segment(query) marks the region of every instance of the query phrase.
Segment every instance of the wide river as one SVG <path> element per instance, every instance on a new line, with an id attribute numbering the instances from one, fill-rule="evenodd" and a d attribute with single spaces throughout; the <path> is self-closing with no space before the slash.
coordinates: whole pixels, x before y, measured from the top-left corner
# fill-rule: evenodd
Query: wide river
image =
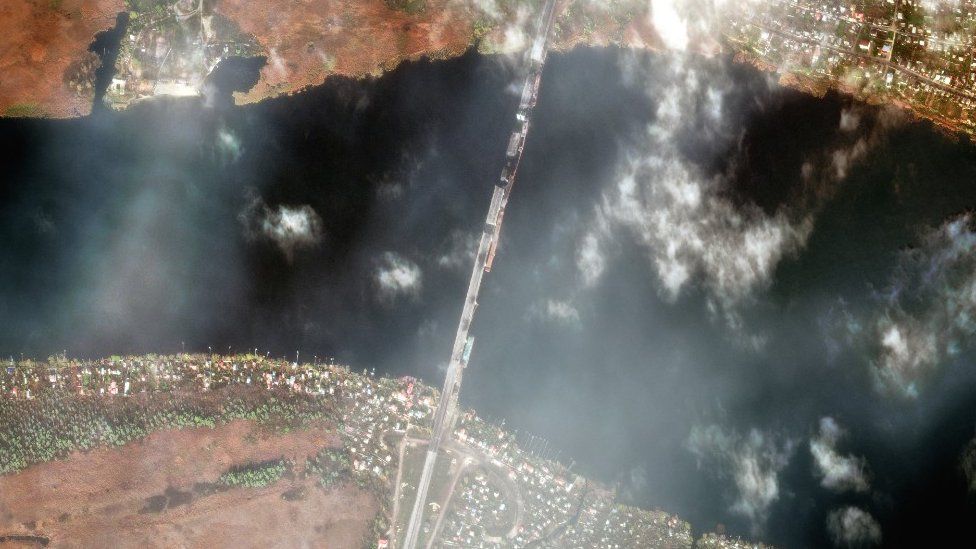
<path id="1" fill-rule="evenodd" d="M 678 513 L 699 529 L 723 528 L 789 547 L 828 546 L 827 513 L 849 504 L 871 513 L 890 543 L 921 541 L 933 530 L 970 536 L 975 508 L 959 460 L 976 427 L 976 391 L 971 322 L 956 313 L 975 298 L 951 294 L 956 279 L 976 274 L 926 255 L 941 225 L 976 205 L 976 149 L 901 115 L 830 95 L 820 100 L 780 87 L 763 74 L 728 62 L 582 49 L 551 57 L 493 271 L 487 276 L 473 333 L 477 339 L 460 400 L 480 414 L 541 437 L 577 470 L 617 486 L 623 500 Z M 234 108 L 220 100 L 153 101 L 73 121 L 0 120 L 0 355 L 45 357 L 63 351 L 81 357 L 152 352 L 253 350 L 278 356 L 327 357 L 389 375 L 412 375 L 440 385 L 472 262 L 473 235 L 479 234 L 518 101 L 512 60 L 469 54 L 455 61 L 410 63 L 374 81 L 335 80 L 300 95 Z M 880 388 L 876 371 L 887 363 L 875 325 L 907 316 L 935 325 L 936 339 L 951 348 L 922 363 L 915 397 Z M 841 491 L 824 487 L 808 442 L 828 415 L 845 430 L 836 452 L 864 458 L 870 488 Z M 937 288 L 892 304 L 921 284 L 909 274 L 919 261 L 955 268 Z"/>

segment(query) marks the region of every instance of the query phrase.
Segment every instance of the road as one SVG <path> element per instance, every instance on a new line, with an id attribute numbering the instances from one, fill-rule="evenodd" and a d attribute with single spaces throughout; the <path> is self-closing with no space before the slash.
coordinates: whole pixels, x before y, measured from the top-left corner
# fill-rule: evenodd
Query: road
<path id="1" fill-rule="evenodd" d="M 789 32 L 755 23 L 749 23 L 760 29 L 794 41 L 819 46 L 826 49 L 886 66 L 946 92 L 967 99 L 976 100 L 976 95 L 936 81 L 913 70 L 886 59 L 880 58 L 867 54 L 863 54 L 821 43 L 816 40 L 799 36 Z"/>
<path id="2" fill-rule="evenodd" d="M 431 535 L 427 540 L 426 549 L 432 549 L 436 538 L 439 536 L 443 526 L 443 522 L 446 515 L 453 500 L 457 485 L 462 476 L 468 473 L 470 467 L 472 462 L 469 458 L 464 458 L 461 465 L 452 477 L 450 484 L 446 493 L 446 497 L 442 503 L 441 510 L 433 527 Z"/>
<path id="3" fill-rule="evenodd" d="M 395 535 L 397 526 L 397 521 L 399 517 L 400 497 L 404 464 L 404 459 L 407 442 L 406 430 L 401 436 L 401 440 L 398 446 L 398 467 L 394 485 L 393 501 L 394 503 L 391 518 L 390 532 Z"/>
<path id="4" fill-rule="evenodd" d="M 453 475 L 444 500 L 440 502 L 441 510 L 426 546 L 429 549 L 433 547 L 443 527 L 443 522 L 456 494 L 456 486 L 463 476 L 479 468 L 490 478 L 496 487 L 504 492 L 507 502 L 513 506 L 514 515 L 511 527 L 503 537 L 494 537 L 484 540 L 493 543 L 502 544 L 505 540 L 514 538 L 523 524 L 525 512 L 525 503 L 520 489 L 514 478 L 514 469 L 507 465 L 494 463 L 491 457 L 479 449 L 454 439 L 444 441 L 443 449 L 460 458 L 462 462 Z M 401 438 L 398 444 L 399 463 L 394 488 L 394 503 L 390 531 L 394 536 L 397 530 L 396 524 L 399 514 L 400 491 L 403 481 L 404 457 L 407 446 L 416 447 L 429 444 L 429 440 L 410 437 L 406 431 L 398 432 L 391 431 L 383 435 L 382 440 L 386 440 L 386 436 L 397 435 Z"/>
<path id="5" fill-rule="evenodd" d="M 403 544 L 404 549 L 416 549 L 432 475 L 441 443 L 450 436 L 457 416 L 457 405 L 463 372 L 473 347 L 473 340 L 469 335 L 484 274 L 490 272 L 497 250 L 504 214 L 515 180 L 529 128 L 529 119 L 537 101 L 541 78 L 548 51 L 548 42 L 555 19 L 557 0 L 547 0 L 540 16 L 536 34 L 529 52 L 530 65 L 522 90 L 515 127 L 506 150 L 506 164 L 499 180 L 495 184 L 486 221 L 473 268 L 445 381 L 433 422 L 432 433 Z"/>

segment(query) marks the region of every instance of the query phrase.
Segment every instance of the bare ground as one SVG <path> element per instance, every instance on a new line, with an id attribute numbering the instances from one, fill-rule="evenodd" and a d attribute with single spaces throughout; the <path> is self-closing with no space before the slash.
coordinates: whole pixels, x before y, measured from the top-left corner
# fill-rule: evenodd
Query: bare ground
<path id="1" fill-rule="evenodd" d="M 63 460 L 33 466 L 17 474 L 0 477 L 0 547 L 31 546 L 31 540 L 13 537 L 31 535 L 48 540 L 53 547 L 360 547 L 379 506 L 372 496 L 351 484 L 327 490 L 299 474 L 264 488 L 207 489 L 222 473 L 233 466 L 284 458 L 300 463 L 323 447 L 340 445 L 337 436 L 323 425 L 286 434 L 274 433 L 244 420 L 216 427 L 156 432 L 145 440 L 118 447 L 75 453 Z"/>
<path id="2" fill-rule="evenodd" d="M 215 0 L 214 8 L 255 39 L 267 54 L 268 61 L 255 88 L 236 97 L 240 104 L 296 92 L 322 83 L 331 75 L 358 77 L 381 74 L 403 61 L 422 57 L 445 58 L 461 55 L 477 39 L 477 25 L 484 23 L 485 14 L 473 8 L 473 2 L 464 0 L 426 0 L 424 9 L 414 13 L 389 8 L 385 0 Z M 0 8 L 0 104 L 0 116 L 36 116 L 69 117 L 89 114 L 94 91 L 89 86 L 99 61 L 88 49 L 96 33 L 112 28 L 117 14 L 125 9 L 124 0 L 2 0 Z M 620 43 L 635 47 L 654 47 L 659 41 L 641 12 L 634 13 L 630 21 L 619 22 L 604 9 L 595 9 L 578 0 L 563 0 L 567 10 L 587 15 L 566 20 L 554 44 L 561 50 L 583 44 L 598 45 Z M 493 20 L 486 40 L 497 43 L 507 42 L 506 30 L 514 21 Z M 591 22 L 585 30 L 583 20 Z"/>
<path id="3" fill-rule="evenodd" d="M 61 118 L 87 115 L 92 107 L 94 70 L 99 64 L 98 58 L 88 50 L 96 33 L 110 29 L 114 26 L 117 14 L 124 10 L 124 0 L 3 0 L 0 6 L 0 115 L 15 116 L 47 116 Z"/>
<path id="4" fill-rule="evenodd" d="M 331 74 L 357 77 L 380 73 L 404 60 L 421 56 L 458 56 L 469 46 L 472 36 L 473 17 L 463 3 L 447 0 L 428 0 L 426 9 L 414 14 L 389 8 L 384 0 L 305 0 L 301 2 L 270 0 L 259 2 L 248 0 L 219 0 L 216 9 L 254 37 L 268 53 L 268 64 L 262 69 L 259 82 L 250 92 L 239 96 L 239 101 L 246 103 L 293 92 L 321 83 Z"/>
<path id="5" fill-rule="evenodd" d="M 219 0 L 216 9 L 254 37 L 268 53 L 268 64 L 262 69 L 258 84 L 249 92 L 237 95 L 238 103 L 249 103 L 298 91 L 322 83 L 331 75 L 358 77 L 380 74 L 404 61 L 423 57 L 448 58 L 460 55 L 477 39 L 476 27 L 487 15 L 472 8 L 474 2 L 454 0 L 426 0 L 424 9 L 415 13 L 390 9 L 385 0 L 271 0 Z M 555 48 L 564 50 L 580 45 L 604 45 L 620 43 L 643 48 L 658 44 L 659 40 L 645 19 L 646 11 L 637 11 L 631 20 L 621 24 L 604 9 L 595 9 L 575 0 L 563 0 L 562 6 L 586 13 L 593 26 L 584 30 L 582 16 L 565 21 L 561 31 L 555 38 Z M 485 39 L 498 44 L 506 42 L 506 30 L 516 22 L 507 19 L 491 21 L 492 29 Z"/>

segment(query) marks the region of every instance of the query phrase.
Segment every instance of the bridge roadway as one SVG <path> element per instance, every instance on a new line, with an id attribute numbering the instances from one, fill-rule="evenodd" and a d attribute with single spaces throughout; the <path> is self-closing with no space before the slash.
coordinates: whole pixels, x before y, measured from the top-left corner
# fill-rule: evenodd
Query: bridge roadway
<path id="1" fill-rule="evenodd" d="M 548 51 L 548 42 L 555 19 L 557 0 L 547 0 L 540 17 L 538 29 L 529 54 L 530 66 L 523 86 L 516 118 L 517 122 L 506 151 L 506 164 L 499 180 L 495 184 L 486 221 L 473 268 L 440 400 L 434 415 L 432 433 L 403 544 L 403 549 L 416 549 L 432 476 L 440 445 L 451 433 L 457 418 L 457 406 L 463 371 L 467 364 L 474 341 L 468 334 L 474 317 L 484 272 L 490 272 L 497 249 L 504 214 L 515 180 L 528 132 L 530 116 L 537 101 L 541 78 Z"/>

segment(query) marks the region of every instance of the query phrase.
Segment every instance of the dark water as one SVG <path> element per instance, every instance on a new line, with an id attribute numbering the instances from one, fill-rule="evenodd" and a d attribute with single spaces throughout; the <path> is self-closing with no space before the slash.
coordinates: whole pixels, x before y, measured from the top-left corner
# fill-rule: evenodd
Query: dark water
<path id="1" fill-rule="evenodd" d="M 101 64 L 95 74 L 95 90 L 93 106 L 93 111 L 99 111 L 105 108 L 103 100 L 113 77 L 115 64 L 119 54 L 120 45 L 129 21 L 129 12 L 122 12 L 116 16 L 116 25 L 111 29 L 98 33 L 88 49 L 101 58 Z"/>
<path id="2" fill-rule="evenodd" d="M 232 93 L 237 92 L 246 92 L 252 88 L 259 82 L 260 70 L 267 62 L 267 57 L 260 56 L 247 58 L 235 57 L 222 59 L 211 72 L 207 79 L 206 85 L 219 99 L 223 106 L 230 106 L 232 102 Z"/>
<path id="3" fill-rule="evenodd" d="M 333 356 L 358 368 L 418 376 L 437 384 L 449 352 L 469 270 L 468 259 L 453 253 L 481 227 L 518 98 L 508 88 L 515 75 L 507 63 L 470 54 L 449 62 L 408 64 L 376 81 L 336 80 L 307 93 L 240 109 L 191 101 L 155 101 L 74 121 L 0 120 L 4 169 L 0 199 L 0 354 L 97 356 L 124 353 L 257 349 L 277 355 Z M 749 522 L 729 511 L 730 483 L 699 469 L 685 442 L 693 425 L 719 420 L 743 432 L 754 426 L 801 439 L 782 481 L 762 539 L 789 547 L 827 546 L 825 513 L 845 502 L 868 508 L 881 523 L 888 546 L 917 546 L 933 532 L 967 535 L 976 512 L 958 466 L 959 453 L 976 428 L 976 385 L 969 351 L 946 367 L 923 399 L 906 404 L 874 393 L 862 358 L 852 351 L 829 357 L 818 322 L 839 299 L 866 307 L 873 289 L 885 287 L 901 250 L 915 242 L 919 231 L 976 205 L 976 150 L 967 142 L 952 142 L 925 124 L 900 124 L 818 209 L 815 228 L 803 253 L 781 262 L 761 304 L 747 312 L 747 323 L 765 330 L 770 340 L 762 354 L 742 349 L 706 311 L 704 291 L 691 291 L 673 303 L 663 299 L 644 247 L 625 231 L 616 235 L 617 250 L 598 285 L 577 297 L 578 323 L 545 323 L 537 315 L 539 300 L 573 294 L 579 284 L 574 262 L 578 238 L 627 154 L 656 116 L 656 98 L 621 77 L 621 53 L 613 50 L 580 50 L 551 59 L 495 267 L 485 284 L 474 332 L 477 341 L 462 400 L 482 414 L 545 437 L 579 470 L 627 489 L 633 502 L 675 511 L 703 530 L 724 523 L 732 533 L 749 535 Z M 758 204 L 769 211 L 796 198 L 796 173 L 837 131 L 837 120 L 851 100 L 834 95 L 818 100 L 767 85 L 762 74 L 716 61 L 736 84 L 725 101 L 741 137 L 727 144 L 688 139 L 681 150 L 705 171 L 734 174 L 731 201 Z M 818 487 L 805 441 L 823 415 L 836 416 L 852 434 L 844 450 L 869 459 L 875 489 L 867 495 L 833 495 Z M 322 219 L 322 242 L 287 257 L 271 240 L 249 238 L 240 217 L 257 196 L 269 207 L 309 205 Z M 389 251 L 416 264 L 424 276 L 415 294 L 384 297 L 374 276 Z M 240 87 L 247 70 L 227 74 L 228 87 Z M 647 477 L 635 485 L 628 480 L 637 469 Z"/>

